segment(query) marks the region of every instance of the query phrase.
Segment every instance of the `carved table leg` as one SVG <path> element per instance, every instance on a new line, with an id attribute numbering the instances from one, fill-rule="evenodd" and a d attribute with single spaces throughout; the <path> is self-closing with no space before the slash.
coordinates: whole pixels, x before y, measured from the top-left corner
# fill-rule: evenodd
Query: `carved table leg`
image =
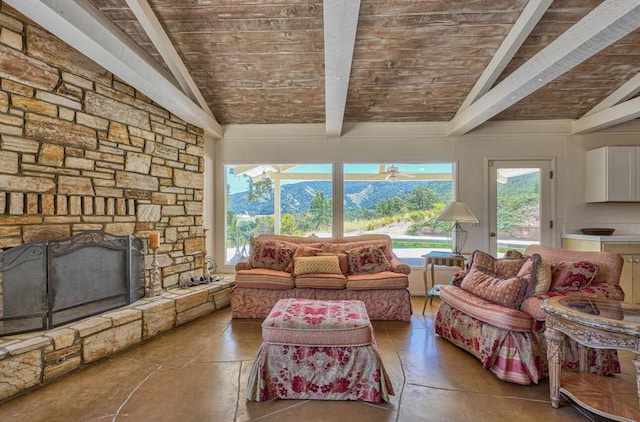
<path id="1" fill-rule="evenodd" d="M 564 334 L 561 332 L 549 327 L 549 321 L 547 321 L 548 328 L 545 331 L 545 336 L 547 343 L 547 357 L 549 365 L 550 391 L 550 397 L 553 408 L 559 408 L 560 395 L 559 391 L 560 387 L 561 371 L 563 360 L 563 352 Z"/>
<path id="2" fill-rule="evenodd" d="M 579 371 L 582 372 L 588 372 L 590 364 L 588 356 L 588 348 L 585 346 L 581 344 L 578 345 L 579 355 Z"/>
<path id="3" fill-rule="evenodd" d="M 640 355 L 636 355 L 633 361 L 634 367 L 635 365 L 637 375 L 636 376 L 637 389 L 639 398 L 639 406 L 640 404 Z"/>

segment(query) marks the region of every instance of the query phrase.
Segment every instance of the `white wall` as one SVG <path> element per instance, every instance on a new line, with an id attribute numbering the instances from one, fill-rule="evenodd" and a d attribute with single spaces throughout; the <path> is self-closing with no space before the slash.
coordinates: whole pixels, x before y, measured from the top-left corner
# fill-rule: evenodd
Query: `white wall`
<path id="1" fill-rule="evenodd" d="M 563 224 L 574 222 L 592 226 L 618 221 L 640 224 L 640 204 L 585 204 L 584 199 L 584 175 L 585 151 L 604 145 L 640 145 L 640 121 L 633 122 L 595 134 L 575 136 L 569 134 L 571 126 L 570 121 L 534 121 L 530 122 L 490 122 L 462 137 L 445 137 L 445 124 L 437 123 L 414 124 L 396 123 L 345 124 L 342 138 L 327 139 L 324 135 L 324 125 L 261 125 L 225 126 L 225 135 L 216 149 L 215 192 L 215 248 L 217 262 L 223 262 L 222 251 L 224 227 L 224 181 L 223 169 L 225 164 L 373 162 L 457 162 L 457 198 L 467 203 L 480 220 L 480 225 L 468 228 L 469 234 L 465 250 L 488 249 L 487 222 L 488 159 L 551 159 L 555 161 L 555 230 L 552 243 L 559 246 Z"/>
<path id="2" fill-rule="evenodd" d="M 602 146 L 623 146 L 640 145 L 640 120 L 594 134 L 569 136 L 566 143 L 567 152 L 566 169 L 567 176 L 563 181 L 566 186 L 564 224 L 569 227 L 568 233 L 580 227 L 618 227 L 627 226 L 632 227 L 640 225 L 640 203 L 588 203 L 584 202 L 585 192 L 585 173 L 586 151 Z"/>

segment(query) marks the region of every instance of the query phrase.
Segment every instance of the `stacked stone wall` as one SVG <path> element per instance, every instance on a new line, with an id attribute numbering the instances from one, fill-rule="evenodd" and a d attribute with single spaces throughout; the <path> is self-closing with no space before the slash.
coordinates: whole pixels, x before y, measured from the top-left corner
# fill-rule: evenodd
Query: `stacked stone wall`
<path id="1" fill-rule="evenodd" d="M 118 78 L 6 5 L 0 2 L 0 164 L 0 250 L 33 241 L 64 238 L 86 230 L 102 230 L 115 234 L 133 234 L 145 239 L 154 230 L 160 233 L 161 243 L 158 254 L 164 288 L 174 286 L 182 279 L 201 275 L 204 262 L 203 195 L 204 180 L 203 169 L 204 139 L 203 130 L 185 123 Z"/>

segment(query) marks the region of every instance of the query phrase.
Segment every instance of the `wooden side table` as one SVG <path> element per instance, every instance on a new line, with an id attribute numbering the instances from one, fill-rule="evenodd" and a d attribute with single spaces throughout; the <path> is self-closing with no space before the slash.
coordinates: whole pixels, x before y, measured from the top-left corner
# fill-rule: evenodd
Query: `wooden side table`
<path id="1" fill-rule="evenodd" d="M 594 413 L 616 421 L 635 421 L 640 419 L 640 305 L 627 304 L 618 301 L 574 296 L 562 296 L 546 299 L 541 306 L 547 314 L 545 337 L 547 341 L 547 356 L 549 363 L 550 397 L 553 407 L 559 407 L 560 393 L 565 394 L 580 406 Z M 589 368 L 587 348 L 619 349 L 630 350 L 636 354 L 633 362 L 637 372 L 637 386 L 617 378 L 602 376 L 588 372 Z M 562 372 L 564 336 L 569 337 L 579 343 L 580 372 Z"/>
<path id="2" fill-rule="evenodd" d="M 424 315 L 426 308 L 427 297 L 429 297 L 431 306 L 433 296 L 439 296 L 439 285 L 435 285 L 435 276 L 434 267 L 435 265 L 464 268 L 466 259 L 464 256 L 452 254 L 448 252 L 431 252 L 422 256 L 425 260 L 425 267 L 423 271 L 423 277 L 425 289 L 425 300 L 422 313 Z M 428 276 L 429 269 L 430 269 L 431 283 L 429 283 Z"/>

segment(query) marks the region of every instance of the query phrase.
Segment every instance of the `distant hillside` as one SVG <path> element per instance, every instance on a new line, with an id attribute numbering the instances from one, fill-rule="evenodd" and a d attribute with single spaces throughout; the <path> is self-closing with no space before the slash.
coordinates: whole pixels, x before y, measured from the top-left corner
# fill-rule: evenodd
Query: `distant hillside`
<path id="1" fill-rule="evenodd" d="M 446 199 L 451 197 L 451 183 L 446 181 L 430 181 L 426 182 L 416 181 L 391 182 L 383 181 L 350 181 L 345 183 L 344 202 L 345 211 L 372 208 L 381 200 L 410 193 L 415 187 L 425 185 Z M 309 181 L 283 185 L 281 197 L 283 212 L 297 215 L 309 211 L 310 203 L 318 191 L 324 192 L 325 197 L 332 199 L 331 181 Z M 539 191 L 539 180 L 537 174 L 528 174 L 522 176 L 512 177 L 507 184 L 499 185 L 498 194 L 501 199 L 509 202 L 513 202 L 515 211 L 523 204 L 515 205 L 515 200 Z M 272 196 L 259 198 L 251 202 L 247 201 L 247 192 L 241 192 L 230 195 L 229 209 L 233 211 L 238 215 L 244 214 L 253 215 L 270 215 L 274 213 Z M 519 221 L 523 215 L 519 218 L 515 216 L 508 221 Z M 515 214 L 522 214 L 524 209 L 520 208 Z"/>
<path id="2" fill-rule="evenodd" d="M 382 181 L 350 181 L 345 183 L 344 201 L 345 211 L 363 208 L 374 207 L 376 203 L 382 200 L 409 193 L 416 187 L 425 185 L 445 198 L 450 197 L 451 182 L 441 181 L 431 181 L 427 182 L 415 181 L 392 182 Z M 312 200 L 317 192 L 321 190 L 327 198 L 332 198 L 332 183 L 328 181 L 313 181 L 288 184 L 282 186 L 281 200 L 283 212 L 294 214 L 302 214 L 308 211 Z M 247 192 L 241 192 L 230 195 L 229 208 L 237 214 L 260 215 L 270 215 L 274 213 L 272 196 L 259 198 L 251 202 L 247 201 Z"/>

